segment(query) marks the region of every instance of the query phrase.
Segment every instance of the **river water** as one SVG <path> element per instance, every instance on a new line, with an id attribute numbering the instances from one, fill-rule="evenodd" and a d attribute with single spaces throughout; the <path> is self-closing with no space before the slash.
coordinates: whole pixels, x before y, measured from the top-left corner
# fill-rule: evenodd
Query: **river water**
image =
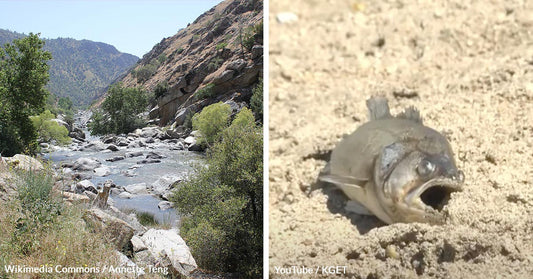
<path id="1" fill-rule="evenodd" d="M 107 149 L 98 151 L 86 149 L 82 151 L 76 151 L 81 147 L 86 146 L 88 142 L 96 143 L 100 142 L 100 138 L 91 135 L 85 128 L 86 142 L 78 144 L 74 143 L 68 147 L 59 149 L 44 155 L 45 158 L 51 161 L 58 167 L 63 163 L 71 163 L 80 158 L 94 158 L 99 160 L 103 166 L 109 167 L 112 173 L 103 177 L 95 176 L 92 171 L 80 172 L 80 174 L 90 176 L 89 180 L 96 186 L 102 185 L 107 180 L 111 179 L 118 186 L 125 186 L 145 182 L 148 187 L 156 182 L 161 178 L 167 176 L 186 178 L 190 173 L 194 165 L 203 163 L 204 154 L 176 149 L 176 142 L 156 140 L 152 143 L 146 143 L 146 147 L 119 147 L 118 151 L 113 152 Z M 129 199 L 120 198 L 117 194 L 110 194 L 112 204 L 122 210 L 132 209 L 138 212 L 147 212 L 153 214 L 157 222 L 176 226 L 179 220 L 179 215 L 174 208 L 159 210 L 158 205 L 162 200 L 153 195 L 136 195 Z M 144 159 L 149 152 L 154 152 L 163 156 L 160 163 L 139 164 L 138 162 Z M 115 162 L 108 162 L 107 159 L 117 156 L 124 156 L 130 152 L 143 152 L 142 156 L 126 158 Z M 144 138 L 136 139 L 145 142 Z"/>

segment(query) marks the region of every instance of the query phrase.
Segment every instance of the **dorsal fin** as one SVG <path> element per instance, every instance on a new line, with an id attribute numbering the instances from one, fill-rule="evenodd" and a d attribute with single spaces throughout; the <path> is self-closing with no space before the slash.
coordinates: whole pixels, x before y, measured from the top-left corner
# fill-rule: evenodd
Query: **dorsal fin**
<path id="1" fill-rule="evenodd" d="M 391 118 L 390 110 L 389 108 L 387 99 L 384 97 L 379 96 L 377 97 L 372 97 L 366 101 L 367 106 L 369 111 L 369 119 L 372 120 L 382 119 L 387 118 Z"/>
<path id="2" fill-rule="evenodd" d="M 419 111 L 414 107 L 412 106 L 410 106 L 401 113 L 396 116 L 396 118 L 401 118 L 413 121 L 417 123 L 423 124 L 423 121 Z"/>

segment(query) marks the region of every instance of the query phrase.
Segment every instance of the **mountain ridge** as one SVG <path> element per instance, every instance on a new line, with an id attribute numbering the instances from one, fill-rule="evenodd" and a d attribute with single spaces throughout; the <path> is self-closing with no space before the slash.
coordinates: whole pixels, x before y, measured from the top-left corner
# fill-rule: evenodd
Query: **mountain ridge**
<path id="1" fill-rule="evenodd" d="M 136 56 L 118 51 L 115 47 L 109 44 L 101 42 L 95 42 L 87 39 L 79 40 L 71 38 L 60 38 L 51 39 L 44 38 L 45 43 L 44 49 L 51 52 L 53 59 L 49 62 L 50 68 L 50 80 L 47 87 L 52 93 L 58 97 L 69 97 L 78 106 L 87 106 L 104 94 L 110 84 L 117 80 L 140 59 Z M 22 38 L 27 35 L 4 29 L 0 29 L 0 45 L 11 42 L 15 39 Z"/>

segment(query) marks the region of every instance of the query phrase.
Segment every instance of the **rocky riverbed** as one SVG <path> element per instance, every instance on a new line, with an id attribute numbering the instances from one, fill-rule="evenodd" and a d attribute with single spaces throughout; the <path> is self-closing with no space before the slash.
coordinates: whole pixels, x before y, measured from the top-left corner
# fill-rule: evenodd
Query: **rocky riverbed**
<path id="1" fill-rule="evenodd" d="M 110 192 L 109 204 L 114 206 L 124 211 L 131 210 L 153 214 L 158 222 L 176 226 L 179 217 L 169 199 L 172 189 L 187 177 L 195 164 L 202 164 L 203 154 L 191 150 L 199 150 L 196 144 L 195 133 L 170 134 L 166 131 L 158 127 L 146 127 L 135 131 L 127 135 L 97 137 L 91 135 L 86 128 L 86 121 L 90 115 L 85 113 L 78 116 L 76 124 L 85 135 L 77 135 L 69 146 L 62 147 L 52 146 L 45 146 L 43 157 L 52 162 L 52 166 L 61 177 L 59 186 L 63 191 L 86 195 L 97 194 L 106 181 L 112 181 L 114 186 Z"/>

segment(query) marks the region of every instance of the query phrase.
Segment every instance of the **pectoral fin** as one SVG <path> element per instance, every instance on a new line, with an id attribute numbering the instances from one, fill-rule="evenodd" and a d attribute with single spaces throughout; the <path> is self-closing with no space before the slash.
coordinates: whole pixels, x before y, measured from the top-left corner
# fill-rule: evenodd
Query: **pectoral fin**
<path id="1" fill-rule="evenodd" d="M 364 198 L 366 194 L 365 191 L 364 186 L 368 180 L 358 179 L 354 177 L 346 176 L 341 176 L 329 174 L 322 174 L 318 179 L 323 182 L 331 183 L 342 189 L 345 194 L 352 200 L 360 200 Z"/>

